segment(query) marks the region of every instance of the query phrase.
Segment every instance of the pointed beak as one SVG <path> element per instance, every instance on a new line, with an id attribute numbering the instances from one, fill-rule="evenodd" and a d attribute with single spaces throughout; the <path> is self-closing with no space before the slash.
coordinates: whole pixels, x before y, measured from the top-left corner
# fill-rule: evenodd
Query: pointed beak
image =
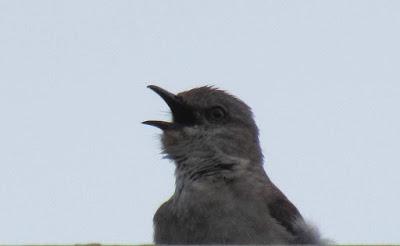
<path id="1" fill-rule="evenodd" d="M 156 93 L 166 102 L 170 109 L 172 113 L 173 118 L 173 122 L 169 122 L 153 120 L 145 121 L 141 123 L 154 126 L 162 130 L 166 130 L 178 125 L 183 125 L 194 124 L 195 120 L 194 114 L 192 109 L 185 103 L 181 99 L 181 98 L 172 93 L 165 90 L 160 87 L 153 85 L 149 85 L 148 88 L 152 90 Z"/>

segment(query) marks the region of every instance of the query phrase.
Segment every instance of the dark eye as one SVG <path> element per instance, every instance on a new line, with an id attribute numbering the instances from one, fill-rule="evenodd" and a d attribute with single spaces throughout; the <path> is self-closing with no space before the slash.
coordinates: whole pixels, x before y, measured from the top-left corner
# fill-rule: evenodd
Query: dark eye
<path id="1" fill-rule="evenodd" d="M 216 107 L 214 107 L 210 109 L 209 114 L 209 118 L 215 121 L 218 121 L 224 118 L 226 114 L 224 109 L 218 106 Z"/>

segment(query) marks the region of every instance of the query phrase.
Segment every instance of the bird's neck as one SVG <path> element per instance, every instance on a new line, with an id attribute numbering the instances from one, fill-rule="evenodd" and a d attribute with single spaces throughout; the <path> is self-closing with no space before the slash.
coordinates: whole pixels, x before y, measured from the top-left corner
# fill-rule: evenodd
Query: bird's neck
<path id="1" fill-rule="evenodd" d="M 257 162 L 247 159 L 219 153 L 218 155 L 198 157 L 200 156 L 188 156 L 177 159 L 175 159 L 176 167 L 175 173 L 176 179 L 176 193 L 180 193 L 184 189 L 193 185 L 200 184 L 206 184 L 208 185 L 213 184 L 218 185 L 222 183 L 228 183 L 235 180 L 248 180 L 249 175 L 258 175 L 262 179 L 268 179 L 262 166 L 262 162 Z"/>

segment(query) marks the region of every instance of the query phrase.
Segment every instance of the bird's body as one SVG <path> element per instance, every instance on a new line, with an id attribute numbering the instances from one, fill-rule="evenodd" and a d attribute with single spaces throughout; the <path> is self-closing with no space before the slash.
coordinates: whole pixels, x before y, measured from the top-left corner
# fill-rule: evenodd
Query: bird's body
<path id="1" fill-rule="evenodd" d="M 186 244 L 199 243 L 236 244 L 282 243 L 289 239 L 294 241 L 294 237 L 281 225 L 277 222 L 271 223 L 275 219 L 265 212 L 268 208 L 269 200 L 259 198 L 269 198 L 273 200 L 276 196 L 273 190 L 266 189 L 267 178 L 260 176 L 258 181 L 249 182 L 246 176 L 253 173 L 244 171 L 239 176 L 226 178 L 222 173 L 200 178 L 180 185 L 171 199 L 162 205 L 154 217 L 155 227 L 155 242 L 182 243 Z M 227 177 L 233 174 L 227 173 Z"/>
<path id="2" fill-rule="evenodd" d="M 165 154 L 176 163 L 176 187 L 173 196 L 158 209 L 154 217 L 154 242 L 161 244 L 320 244 L 319 234 L 307 225 L 296 208 L 270 180 L 263 169 L 262 155 L 258 140 L 258 130 L 255 124 L 249 107 L 238 99 L 222 91 L 207 87 L 199 88 L 175 95 L 155 86 L 149 86 L 167 102 L 171 109 L 174 118 L 173 122 L 147 121 L 146 124 L 157 126 L 163 130 L 162 141 Z"/>

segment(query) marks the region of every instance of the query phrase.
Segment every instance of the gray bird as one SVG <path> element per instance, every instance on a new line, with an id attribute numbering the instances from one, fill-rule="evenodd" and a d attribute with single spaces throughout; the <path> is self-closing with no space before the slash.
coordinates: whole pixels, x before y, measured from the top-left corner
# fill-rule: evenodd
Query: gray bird
<path id="1" fill-rule="evenodd" d="M 157 86 L 147 86 L 161 96 L 171 109 L 173 122 L 155 121 L 146 121 L 142 123 L 160 128 L 163 132 L 161 140 L 164 154 L 176 164 L 176 186 L 173 196 L 159 208 L 154 217 L 154 243 L 159 244 L 322 244 L 318 231 L 306 223 L 297 209 L 269 179 L 263 168 L 263 156 L 259 145 L 258 132 L 251 110 L 244 102 L 224 91 L 207 86 L 193 89 L 175 95 Z"/>

